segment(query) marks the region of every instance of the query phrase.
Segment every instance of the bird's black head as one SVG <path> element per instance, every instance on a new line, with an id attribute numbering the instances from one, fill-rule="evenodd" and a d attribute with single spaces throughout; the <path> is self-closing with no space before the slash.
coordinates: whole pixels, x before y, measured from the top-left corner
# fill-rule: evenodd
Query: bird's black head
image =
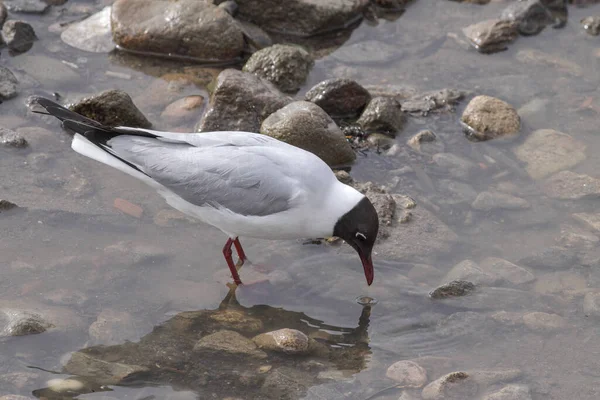
<path id="1" fill-rule="evenodd" d="M 339 219 L 335 225 L 333 235 L 343 239 L 357 251 L 363 265 L 365 275 L 368 285 L 371 285 L 374 275 L 373 265 L 371 255 L 374 244 L 378 233 L 379 221 L 377 213 L 372 203 L 365 196 L 348 212 Z"/>

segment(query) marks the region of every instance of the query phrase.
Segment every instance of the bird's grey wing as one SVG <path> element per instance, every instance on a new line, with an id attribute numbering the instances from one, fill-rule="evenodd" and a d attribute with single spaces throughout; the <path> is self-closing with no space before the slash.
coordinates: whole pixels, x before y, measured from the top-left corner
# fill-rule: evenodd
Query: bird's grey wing
<path id="1" fill-rule="evenodd" d="M 151 138 L 128 136 L 117 136 L 108 142 L 112 152 L 119 157 L 137 166 L 146 174 L 159 183 L 185 200 L 197 206 L 209 206 L 227 209 L 238 214 L 250 216 L 264 216 L 288 210 L 299 193 L 292 179 L 284 174 L 275 161 L 264 155 L 249 151 L 247 147 L 225 146 L 203 148 L 193 146 L 187 143 L 167 143 Z"/>

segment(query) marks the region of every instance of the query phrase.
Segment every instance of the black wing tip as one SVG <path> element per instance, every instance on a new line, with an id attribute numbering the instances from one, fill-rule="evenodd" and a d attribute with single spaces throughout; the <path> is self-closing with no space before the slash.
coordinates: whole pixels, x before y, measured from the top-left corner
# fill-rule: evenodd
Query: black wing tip
<path id="1" fill-rule="evenodd" d="M 29 110 L 35 113 L 47 115 L 52 115 L 47 109 L 48 106 L 54 105 L 58 105 L 58 104 L 48 99 L 37 95 L 33 95 L 28 97 L 25 103 Z"/>

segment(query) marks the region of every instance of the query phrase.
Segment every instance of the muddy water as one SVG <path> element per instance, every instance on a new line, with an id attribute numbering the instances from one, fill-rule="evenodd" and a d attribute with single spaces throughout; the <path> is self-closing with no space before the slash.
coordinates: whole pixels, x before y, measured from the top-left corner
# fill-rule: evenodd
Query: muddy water
<path id="1" fill-rule="evenodd" d="M 596 249 L 585 250 L 584 258 L 554 267 L 529 268 L 534 277 L 522 283 L 501 283 L 481 287 L 474 295 L 456 300 L 432 301 L 427 295 L 454 265 L 468 258 L 477 262 L 491 256 L 514 262 L 555 245 L 563 233 L 582 232 L 571 216 L 575 212 L 598 212 L 598 200 L 567 202 L 549 199 L 512 153 L 532 130 L 550 128 L 567 133 L 586 145 L 586 159 L 573 170 L 598 177 L 600 155 L 598 81 L 599 39 L 583 33 L 579 19 L 600 12 L 600 6 L 570 7 L 568 24 L 562 29 L 547 28 L 537 36 L 519 38 L 504 52 L 486 56 L 466 47 L 460 28 L 499 15 L 507 3 L 497 2 L 484 6 L 429 0 L 418 0 L 397 20 L 359 26 L 339 49 L 330 49 L 318 60 L 302 92 L 328 77 L 351 77 L 364 85 L 403 86 L 419 91 L 453 88 L 500 97 L 518 109 L 526 106 L 521 137 L 508 143 L 471 143 L 463 135 L 457 119 L 466 103 L 462 102 L 455 113 L 410 119 L 397 141 L 404 150 L 390 156 L 371 151 L 360 156 L 351 174 L 358 181 L 370 180 L 410 196 L 459 236 L 451 251 L 393 257 L 378 254 L 374 287 L 367 288 L 357 259 L 347 248 L 287 242 L 242 241 L 254 266 L 244 267 L 245 281 L 257 283 L 240 288 L 236 296 L 243 308 L 263 304 L 289 312 L 290 322 L 302 312 L 324 331 L 334 332 L 358 326 L 362 309 L 354 300 L 359 295 L 372 295 L 380 300 L 369 316 L 368 351 L 360 353 L 365 363 L 336 363 L 330 367 L 346 373 L 306 381 L 296 397 L 365 399 L 395 384 L 385 376 L 386 367 L 398 360 L 421 358 L 431 380 L 454 370 L 517 368 L 522 372 L 515 381 L 529 386 L 534 399 L 596 399 L 600 390 L 600 370 L 597 320 L 583 313 L 583 298 L 588 291 L 600 290 L 600 273 Z M 228 292 L 228 276 L 220 251 L 225 238 L 215 228 L 185 220 L 169 219 L 165 202 L 141 183 L 72 153 L 68 137 L 54 120 L 28 115 L 23 104 L 28 94 L 58 94 L 65 100 L 115 87 L 127 91 L 158 129 L 192 129 L 195 121 L 177 126 L 159 118 L 165 103 L 165 83 L 156 78 L 168 72 L 191 72 L 207 85 L 220 70 L 120 56 L 85 53 L 66 46 L 47 28 L 61 16 L 54 12 L 44 17 L 28 17 L 41 38 L 27 54 L 11 58 L 3 50 L 1 62 L 16 72 L 21 84 L 21 96 L 1 104 L 0 125 L 12 128 L 45 128 L 30 135 L 30 148 L 17 151 L 0 149 L 0 196 L 24 208 L 0 216 L 0 302 L 6 307 L 33 309 L 63 315 L 65 328 L 37 335 L 4 339 L 0 343 L 0 394 L 28 394 L 46 387 L 48 380 L 66 376 L 29 367 L 60 371 L 69 353 L 98 343 L 88 329 L 104 310 L 119 310 L 131 319 L 128 330 L 114 344 L 137 340 L 182 311 L 215 310 Z M 469 202 L 455 201 L 441 188 L 444 181 L 461 182 L 452 172 L 435 166 L 430 155 L 411 152 L 403 145 L 410 136 L 424 128 L 436 131 L 447 152 L 475 161 L 479 167 L 466 181 L 476 193 L 503 185 L 530 203 L 530 209 L 511 211 L 473 212 Z M 204 392 L 191 376 L 183 376 L 171 385 L 167 378 L 111 388 L 111 392 L 92 393 L 94 385 L 78 398 L 224 398 L 234 394 L 224 385 Z M 380 63 L 367 63 L 354 46 L 368 40 L 377 42 L 387 54 Z M 522 323 L 523 314 L 545 312 L 563 317 L 559 327 Z M 118 213 L 112 205 L 120 197 L 144 209 L 140 219 Z M 564 61 L 560 64 L 524 62 L 522 55 L 535 50 Z M 65 15 L 78 14 L 77 7 L 102 8 L 100 3 L 70 1 Z M 176 97 L 190 94 L 208 95 L 202 86 L 184 88 Z M 403 391 L 393 388 L 376 395 L 383 399 L 397 399 Z M 245 398 L 261 398 L 257 388 L 249 386 Z M 401 173 L 408 164 L 413 172 Z"/>

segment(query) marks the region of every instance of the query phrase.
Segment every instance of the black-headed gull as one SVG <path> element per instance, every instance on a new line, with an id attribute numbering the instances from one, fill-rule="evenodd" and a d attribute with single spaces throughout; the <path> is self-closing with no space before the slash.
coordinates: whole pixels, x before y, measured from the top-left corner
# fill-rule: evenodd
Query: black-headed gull
<path id="1" fill-rule="evenodd" d="M 64 128 L 74 132 L 72 147 L 76 152 L 117 169 L 141 180 L 157 190 L 171 207 L 216 227 L 229 236 L 223 252 L 235 283 L 242 284 L 237 270 L 247 258 L 237 237 L 242 236 L 274 240 L 285 239 L 336 237 L 342 238 L 356 250 L 362 262 L 367 282 L 370 286 L 375 276 L 371 256 L 379 225 L 378 216 L 371 202 L 362 194 L 353 188 L 338 181 L 329 166 L 314 154 L 262 134 L 232 131 L 193 133 L 174 133 L 127 127 L 108 127 L 71 111 L 52 101 L 38 96 L 31 96 L 27 102 L 33 112 L 52 115 L 61 120 Z M 236 247 L 239 259 L 238 265 L 233 263 L 231 245 Z"/>

